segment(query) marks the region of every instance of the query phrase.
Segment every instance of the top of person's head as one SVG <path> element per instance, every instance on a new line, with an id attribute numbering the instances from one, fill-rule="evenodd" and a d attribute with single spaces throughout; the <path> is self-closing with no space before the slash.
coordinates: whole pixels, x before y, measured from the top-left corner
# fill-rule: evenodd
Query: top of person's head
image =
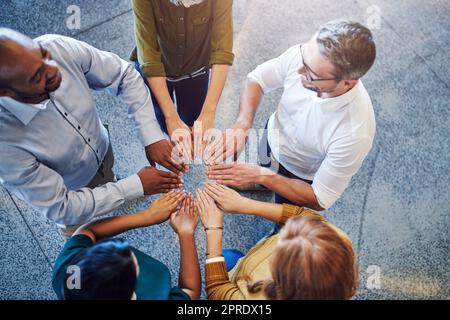
<path id="1" fill-rule="evenodd" d="M 32 39 L 21 33 L 11 29 L 2 27 L 0 30 L 0 87 L 6 87 L 8 82 L 12 79 L 8 79 L 8 76 L 13 72 L 11 72 L 17 65 L 18 61 L 17 61 L 16 57 L 21 54 L 27 49 L 34 48 L 37 46 Z"/>
<path id="2" fill-rule="evenodd" d="M 130 300 L 133 296 L 137 280 L 137 270 L 131 248 L 126 241 L 119 239 L 106 239 L 85 250 L 78 255 L 71 261 L 70 265 L 79 267 L 80 273 L 80 288 L 69 289 L 66 284 L 67 280 L 70 275 L 66 275 L 63 286 L 64 300 Z"/>
<path id="3" fill-rule="evenodd" d="M 376 48 L 371 31 L 360 23 L 346 20 L 333 20 L 321 26 L 316 36 L 316 40 L 319 46 L 320 51 L 335 67 L 336 77 L 347 80 L 357 80 L 367 73 L 374 63 L 376 55 Z"/>
<path id="4" fill-rule="evenodd" d="M 358 276 L 356 258 L 350 241 L 341 235 L 319 215 L 307 215 L 303 216 L 296 216 L 289 219 L 284 227 L 280 230 L 278 244 L 272 255 L 271 273 L 272 279 L 248 284 L 249 292 L 256 292 L 263 289 L 267 298 L 274 300 L 334 300 L 349 299 L 355 294 L 358 283 Z"/>

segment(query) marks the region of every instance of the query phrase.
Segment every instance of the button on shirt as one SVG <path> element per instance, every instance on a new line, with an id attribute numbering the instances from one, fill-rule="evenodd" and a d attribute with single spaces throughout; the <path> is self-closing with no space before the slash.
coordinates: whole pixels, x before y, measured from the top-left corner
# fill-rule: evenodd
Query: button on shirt
<path id="1" fill-rule="evenodd" d="M 273 157 L 289 171 L 299 177 L 308 180 L 313 180 L 312 188 L 321 207 L 328 209 L 341 195 L 349 183 L 353 175 L 358 171 L 371 148 L 375 133 L 375 119 L 371 100 L 361 81 L 353 88 L 341 96 L 326 99 L 318 97 L 316 93 L 303 87 L 298 69 L 301 65 L 300 45 L 295 45 L 278 57 L 261 64 L 247 76 L 257 82 L 265 93 L 280 88 L 284 89 L 280 102 L 276 110 L 271 116 L 268 123 L 268 141 L 273 153 Z"/>
<path id="2" fill-rule="evenodd" d="M 22 103 L 7 97 L 0 97 L 0 183 L 17 196 L 44 213 L 46 217 L 60 224 L 69 225 L 84 223 L 96 216 L 112 211 L 125 202 L 143 195 L 143 189 L 139 177 L 135 174 L 116 183 L 108 183 L 95 189 L 85 188 L 97 172 L 107 152 L 109 144 L 108 134 L 98 115 L 91 90 L 106 89 L 112 96 L 119 96 L 128 107 L 128 116 L 134 119 L 142 144 L 146 146 L 165 138 L 156 120 L 149 92 L 138 72 L 131 65 L 114 54 L 98 50 L 83 42 L 57 35 L 45 35 L 34 40 L 51 52 L 53 59 L 57 64 L 62 75 L 61 86 L 54 92 L 50 94 L 50 99 L 36 105 Z"/>

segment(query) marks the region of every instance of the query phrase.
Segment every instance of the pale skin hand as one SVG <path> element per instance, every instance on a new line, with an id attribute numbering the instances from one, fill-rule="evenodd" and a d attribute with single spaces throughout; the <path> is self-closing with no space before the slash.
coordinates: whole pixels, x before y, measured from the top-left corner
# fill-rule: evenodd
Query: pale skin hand
<path id="1" fill-rule="evenodd" d="M 191 297 L 191 299 L 198 299 L 200 294 L 201 286 L 201 279 L 200 270 L 194 235 L 195 233 L 195 229 L 198 223 L 198 213 L 191 195 L 190 195 L 184 199 L 180 209 L 171 215 L 170 223 L 175 232 L 178 234 L 180 243 L 180 262 L 179 283 L 179 287 Z"/>
<path id="2" fill-rule="evenodd" d="M 205 231 L 207 238 L 207 258 L 211 258 L 215 257 L 222 256 L 222 236 L 223 216 L 223 212 L 217 206 L 214 201 L 206 192 L 202 190 L 197 191 L 196 199 L 202 223 L 206 229 L 210 229 Z"/>
<path id="3" fill-rule="evenodd" d="M 203 104 L 201 113 L 194 124 L 193 136 L 194 140 L 194 158 L 199 157 L 204 149 L 205 145 L 209 143 L 211 138 L 208 134 L 208 130 L 214 128 L 215 122 L 215 115 L 216 109 L 224 88 L 228 74 L 229 66 L 221 64 L 212 65 L 211 72 L 211 79 L 208 91 L 204 104 Z"/>
<path id="4" fill-rule="evenodd" d="M 213 165 L 208 168 L 207 173 L 208 178 L 215 181 L 220 184 L 235 187 L 246 187 L 252 184 L 260 184 L 261 176 L 274 176 L 275 174 L 270 169 L 259 166 L 258 165 L 234 162 L 229 164 L 223 164 Z"/>
<path id="5" fill-rule="evenodd" d="M 278 222 L 282 216 L 283 206 L 280 204 L 258 201 L 241 196 L 239 193 L 223 185 L 207 183 L 205 186 L 205 190 L 216 202 L 220 208 L 227 212 L 231 212 L 254 215 L 276 222 Z"/>
<path id="6" fill-rule="evenodd" d="M 227 141 L 223 138 L 224 144 L 220 148 L 216 145 L 210 148 L 216 152 L 209 152 L 212 154 L 204 161 L 208 164 L 214 164 L 221 163 L 232 156 L 237 156 L 242 150 L 245 145 L 248 132 L 252 127 L 255 114 L 264 94 L 261 88 L 257 82 L 248 78 L 240 98 L 240 108 L 239 113 L 233 128 L 234 134 L 242 138 L 237 139 L 237 143 L 231 139 Z M 244 134 L 240 133 L 244 131 Z"/>
<path id="7" fill-rule="evenodd" d="M 223 213 L 217 206 L 212 197 L 208 195 L 208 193 L 204 190 L 198 190 L 196 194 L 196 200 L 202 224 L 206 228 L 219 228 L 223 226 L 223 222 L 224 218 Z"/>
<path id="8" fill-rule="evenodd" d="M 236 191 L 225 186 L 220 184 L 207 182 L 205 184 L 204 190 L 216 203 L 219 208 L 225 212 L 233 212 L 240 213 L 245 210 L 249 203 L 249 199 L 242 196 Z"/>

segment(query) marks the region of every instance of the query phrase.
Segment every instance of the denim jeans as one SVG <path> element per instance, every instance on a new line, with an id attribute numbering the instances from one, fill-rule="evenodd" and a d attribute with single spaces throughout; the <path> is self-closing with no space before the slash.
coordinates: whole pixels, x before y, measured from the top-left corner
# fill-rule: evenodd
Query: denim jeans
<path id="1" fill-rule="evenodd" d="M 210 71 L 207 67 L 204 72 L 195 77 L 182 80 L 176 82 L 170 81 L 166 81 L 170 97 L 176 103 L 177 111 L 180 117 L 187 126 L 192 127 L 195 121 L 200 114 L 205 100 L 206 98 L 209 86 L 209 79 Z M 156 117 L 159 124 L 162 130 L 167 134 L 167 128 L 164 115 L 156 98 L 151 89 L 145 77 L 143 77 L 145 84 L 149 87 Z M 138 62 L 135 62 L 135 69 L 143 76 Z"/>

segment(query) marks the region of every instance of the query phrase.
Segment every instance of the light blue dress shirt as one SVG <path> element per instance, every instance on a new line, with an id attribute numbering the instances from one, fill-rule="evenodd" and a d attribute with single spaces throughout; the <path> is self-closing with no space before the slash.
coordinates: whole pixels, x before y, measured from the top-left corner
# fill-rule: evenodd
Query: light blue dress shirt
<path id="1" fill-rule="evenodd" d="M 108 134 L 98 115 L 91 90 L 106 89 L 111 95 L 119 96 L 128 107 L 128 116 L 134 119 L 140 139 L 145 146 L 166 138 L 155 117 L 150 94 L 141 77 L 132 65 L 112 53 L 101 51 L 83 42 L 70 38 L 57 35 L 44 35 L 34 40 L 50 51 L 62 75 L 61 86 L 54 92 L 50 94 L 50 99 L 38 105 L 32 105 L 19 102 L 7 97 L 0 97 L 0 182 L 10 191 L 40 211 L 49 219 L 63 225 L 71 225 L 84 223 L 96 216 L 110 212 L 125 202 L 143 195 L 143 189 L 140 179 L 136 174 L 114 183 L 109 183 L 93 189 L 85 187 L 96 174 L 107 152 L 109 144 Z"/>

